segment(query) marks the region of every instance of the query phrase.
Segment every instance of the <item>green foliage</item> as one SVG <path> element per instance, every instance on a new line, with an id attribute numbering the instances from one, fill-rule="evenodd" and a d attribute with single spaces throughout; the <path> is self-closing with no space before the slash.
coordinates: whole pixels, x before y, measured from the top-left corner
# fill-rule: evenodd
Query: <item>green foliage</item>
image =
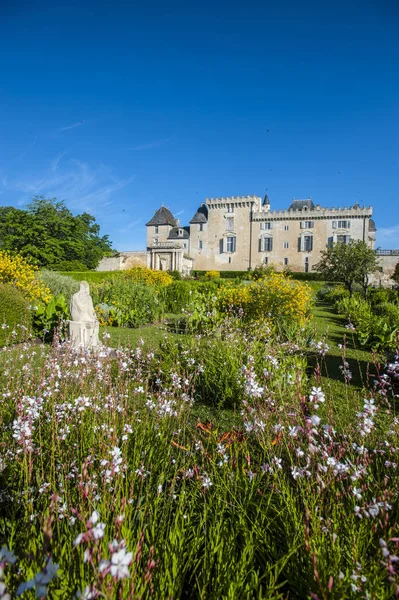
<path id="1" fill-rule="evenodd" d="M 42 269 L 40 272 L 40 276 L 44 283 L 51 291 L 52 295 L 56 296 L 63 295 L 68 305 L 69 305 L 72 295 L 79 290 L 79 285 L 77 281 L 71 277 L 46 269 Z"/>
<path id="2" fill-rule="evenodd" d="M 191 300 L 191 296 L 194 292 L 204 297 L 204 303 L 210 295 L 215 294 L 220 285 L 218 280 L 204 281 L 182 280 L 180 281 L 176 281 L 162 290 L 160 296 L 163 303 L 164 311 L 167 313 L 179 313 L 188 306 Z"/>
<path id="3" fill-rule="evenodd" d="M 74 272 L 85 271 L 87 267 L 84 263 L 78 260 L 72 260 L 70 261 L 63 261 L 53 265 L 49 265 L 49 268 L 54 271 L 66 272 L 70 271 Z"/>
<path id="4" fill-rule="evenodd" d="M 0 284 L 0 346 L 4 346 L 8 343 L 15 343 L 23 341 L 27 339 L 31 331 L 31 312 L 29 308 L 29 304 L 20 291 L 10 285 L 4 284 Z M 1 325 L 5 325 L 4 329 Z"/>
<path id="5" fill-rule="evenodd" d="M 361 297 L 358 293 L 350 297 L 345 297 L 335 303 L 338 313 L 343 315 L 355 326 L 357 336 L 361 345 L 378 351 L 389 350 L 393 350 L 396 346 L 396 335 L 399 328 L 399 307 L 393 304 L 386 303 L 377 305 L 378 311 L 371 306 L 370 302 Z"/>
<path id="6" fill-rule="evenodd" d="M 63 333 L 66 333 L 66 322 L 70 317 L 69 307 L 65 300 L 65 298 L 62 294 L 57 296 L 53 296 L 48 304 L 39 304 L 33 315 L 33 324 L 36 334 L 45 341 L 53 342 L 54 333 L 58 330 L 64 328 Z"/>
<path id="7" fill-rule="evenodd" d="M 94 269 L 105 254 L 112 250 L 107 236 L 99 236 L 99 225 L 95 223 L 95 218 L 87 213 L 74 216 L 64 203 L 53 199 L 46 199 L 42 197 L 35 197 L 25 210 L 8 207 L 0 207 L 0 249 L 18 251 L 24 256 L 32 257 L 39 266 L 58 266 L 58 270 L 65 270 L 68 264 L 73 265 L 83 265 L 88 269 Z"/>
<path id="8" fill-rule="evenodd" d="M 90 283 L 95 283 L 100 282 L 106 280 L 112 280 L 117 277 L 123 276 L 123 271 L 82 271 L 76 272 L 72 271 L 68 271 L 61 274 L 70 277 L 79 282 L 82 281 L 86 281 Z"/>
<path id="9" fill-rule="evenodd" d="M 395 267 L 394 274 L 393 272 L 392 278 L 399 286 L 399 262 L 398 262 Z"/>
<path id="10" fill-rule="evenodd" d="M 250 278 L 256 281 L 263 278 L 264 277 L 276 272 L 275 266 L 271 265 L 260 265 L 250 272 Z"/>
<path id="11" fill-rule="evenodd" d="M 121 277 L 117 277 L 111 280 L 107 280 L 91 286 L 91 292 L 94 304 L 101 323 L 111 325 L 123 327 L 137 327 L 143 324 L 152 323 L 160 318 L 163 313 L 163 307 L 159 297 L 159 291 L 156 287 L 152 287 L 142 283 L 137 283 L 127 278 Z"/>
<path id="12" fill-rule="evenodd" d="M 175 281 L 180 281 L 182 278 L 181 273 L 177 270 L 172 270 L 174 271 L 170 271 L 169 273 Z"/>
<path id="13" fill-rule="evenodd" d="M 377 270 L 378 266 L 378 258 L 374 250 L 368 247 L 367 244 L 361 241 L 352 241 L 348 244 L 338 243 L 322 251 L 321 256 L 321 260 L 312 268 L 327 280 L 332 281 L 342 282 L 352 296 L 354 285 L 356 282 L 362 286 L 365 294 L 368 286 L 368 276 Z"/>
<path id="14" fill-rule="evenodd" d="M 225 279 L 247 279 L 249 275 L 249 271 L 220 271 L 220 278 Z M 196 278 L 204 278 L 207 271 L 201 270 L 193 270 L 192 272 L 192 276 Z"/>

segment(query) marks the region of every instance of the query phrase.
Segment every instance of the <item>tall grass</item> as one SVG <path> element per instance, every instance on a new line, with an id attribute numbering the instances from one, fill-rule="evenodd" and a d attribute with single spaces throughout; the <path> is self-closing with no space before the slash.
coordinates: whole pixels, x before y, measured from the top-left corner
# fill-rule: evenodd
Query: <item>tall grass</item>
<path id="1" fill-rule="evenodd" d="M 6 349 L 1 352 L 1 515 L 0 519 L 2 582 L 11 595 L 28 587 L 24 597 L 75 598 L 223 598 L 393 598 L 399 592 L 396 557 L 399 536 L 398 475 L 399 427 L 394 396 L 385 379 L 378 376 L 375 387 L 366 391 L 356 405 L 342 409 L 318 382 L 326 347 L 314 344 L 317 361 L 313 383 L 306 375 L 307 340 L 297 332 L 296 339 L 274 338 L 269 332 L 242 330 L 236 321 L 234 329 L 226 327 L 219 336 L 176 349 L 165 346 L 156 354 L 138 348 L 111 351 L 104 347 L 96 354 L 75 353 L 67 344 L 50 347 L 26 344 L 18 349 Z M 227 369 L 236 381 L 235 411 L 241 415 L 239 425 L 226 431 L 215 422 L 191 422 L 199 385 L 207 367 L 204 347 L 212 352 L 221 377 Z M 229 355 L 241 360 L 227 361 L 218 352 L 223 341 L 229 345 Z"/>

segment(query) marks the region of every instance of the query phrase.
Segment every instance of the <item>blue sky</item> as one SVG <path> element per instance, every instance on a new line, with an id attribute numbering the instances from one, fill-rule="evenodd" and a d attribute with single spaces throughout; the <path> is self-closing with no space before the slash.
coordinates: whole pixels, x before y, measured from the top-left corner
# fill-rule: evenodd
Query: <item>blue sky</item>
<path id="1" fill-rule="evenodd" d="M 399 247 L 399 39 L 399 6 L 396 0 L 336 0 L 332 2 L 285 0 L 278 2 L 257 1 L 145 2 L 3 0 L 0 6 L 0 205 L 24 206 L 36 194 L 64 199 L 73 212 L 90 211 L 119 250 L 143 249 L 145 245 L 145 223 L 163 202 L 186 225 L 201 201 L 208 197 L 269 193 L 273 209 L 286 208 L 293 198 L 309 198 L 324 206 L 373 205 L 378 232 L 378 245 L 384 248 Z"/>

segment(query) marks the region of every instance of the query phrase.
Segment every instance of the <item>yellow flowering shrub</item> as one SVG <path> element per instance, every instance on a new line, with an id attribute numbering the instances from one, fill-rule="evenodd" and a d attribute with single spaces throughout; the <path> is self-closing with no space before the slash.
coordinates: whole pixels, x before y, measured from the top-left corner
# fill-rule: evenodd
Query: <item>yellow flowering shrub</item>
<path id="1" fill-rule="evenodd" d="M 224 286 L 218 290 L 219 306 L 221 310 L 226 311 L 243 312 L 243 318 L 247 320 L 256 320 L 265 318 L 275 322 L 279 319 L 285 319 L 295 321 L 302 324 L 309 318 L 312 304 L 312 290 L 307 284 L 287 278 L 283 273 L 271 272 L 254 283 L 235 286 Z"/>
<path id="2" fill-rule="evenodd" d="M 31 301 L 41 301 L 47 304 L 51 298 L 51 292 L 46 286 L 40 277 L 38 277 L 38 268 L 30 263 L 22 256 L 18 254 L 13 255 L 4 251 L 0 251 L 0 283 L 9 284 L 20 290 L 24 297 Z"/>
<path id="3" fill-rule="evenodd" d="M 144 283 L 149 285 L 162 286 L 166 286 L 170 285 L 173 281 L 172 276 L 168 273 L 164 271 L 157 271 L 144 267 L 138 267 L 140 266 L 124 271 L 124 276 L 134 282 L 139 283 Z"/>
<path id="4" fill-rule="evenodd" d="M 215 270 L 210 270 L 205 273 L 205 278 L 208 279 L 216 279 L 220 278 L 220 272 Z"/>

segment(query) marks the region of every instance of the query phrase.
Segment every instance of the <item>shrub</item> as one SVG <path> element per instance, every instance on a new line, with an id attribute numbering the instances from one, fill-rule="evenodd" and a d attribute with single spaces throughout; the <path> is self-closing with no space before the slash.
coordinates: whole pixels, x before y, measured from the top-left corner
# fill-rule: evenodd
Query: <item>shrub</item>
<path id="1" fill-rule="evenodd" d="M 73 271 L 69 271 L 67 272 L 63 272 L 62 275 L 68 276 L 79 282 L 82 281 L 86 281 L 90 283 L 96 283 L 101 281 L 114 279 L 114 278 L 123 276 L 124 271 L 81 271 L 77 272 Z"/>
<path id="2" fill-rule="evenodd" d="M 25 258 L 18 254 L 13 255 L 4 251 L 0 251 L 0 283 L 9 284 L 14 286 L 22 293 L 24 297 L 33 302 L 38 301 L 49 302 L 51 295 L 50 291 L 39 277 L 36 276 L 38 270 L 36 266 L 30 264 Z"/>
<path id="3" fill-rule="evenodd" d="M 381 316 L 385 317 L 388 324 L 393 326 L 396 325 L 399 329 L 399 306 L 395 304 L 389 302 L 381 303 L 374 307 L 374 312 L 377 316 Z"/>
<path id="4" fill-rule="evenodd" d="M 134 268 L 127 270 L 123 272 L 123 277 L 132 281 L 136 283 L 142 283 L 150 285 L 161 286 L 166 286 L 170 285 L 173 281 L 172 276 L 168 273 L 164 271 L 157 271 L 144 267 L 134 267 Z"/>
<path id="5" fill-rule="evenodd" d="M 52 342 L 53 340 L 55 331 L 65 325 L 64 333 L 66 333 L 66 320 L 70 318 L 70 314 L 68 305 L 65 300 L 64 296 L 62 294 L 57 296 L 53 296 L 48 304 L 40 303 L 33 315 L 33 323 L 35 331 L 39 337 L 46 341 Z"/>
<path id="6" fill-rule="evenodd" d="M 0 284 L 0 345 L 3 346 L 8 342 L 16 343 L 26 340 L 29 336 L 31 329 L 31 312 L 29 309 L 29 304 L 27 300 L 18 289 L 11 285 L 4 284 Z"/>
<path id="7" fill-rule="evenodd" d="M 280 273 L 273 272 L 251 284 L 236 286 L 227 286 L 219 289 L 219 306 L 222 311 L 240 312 L 241 308 L 245 320 L 258 320 L 266 318 L 272 321 L 283 319 L 300 323 L 304 323 L 309 317 L 312 304 L 312 291 L 310 287 L 303 283 L 292 280 Z"/>
<path id="8" fill-rule="evenodd" d="M 340 285 L 337 285 L 332 287 L 325 293 L 324 298 L 327 302 L 334 304 L 339 301 L 343 298 L 349 297 L 349 292 L 344 286 Z"/>
<path id="9" fill-rule="evenodd" d="M 219 279 L 221 275 L 219 271 L 214 270 L 210 270 L 205 273 L 205 279 L 210 280 L 215 279 Z"/>
<path id="10" fill-rule="evenodd" d="M 101 325 L 110 325 L 126 327 L 137 327 L 144 324 L 151 323 L 159 318 L 163 312 L 163 307 L 160 301 L 157 289 L 148 285 L 130 280 L 126 278 L 119 277 L 109 281 L 105 281 L 99 284 L 92 286 L 92 292 L 93 302 Z"/>
<path id="11" fill-rule="evenodd" d="M 276 271 L 275 267 L 272 265 L 260 265 L 255 268 L 251 273 L 250 271 L 250 278 L 256 281 L 272 273 L 275 273 Z"/>
<path id="12" fill-rule="evenodd" d="M 63 295 L 66 301 L 69 305 L 71 298 L 74 293 L 78 291 L 79 287 L 79 283 L 73 278 L 47 269 L 41 269 L 40 276 L 46 286 L 50 289 L 51 293 L 55 296 Z"/>
<path id="13" fill-rule="evenodd" d="M 174 271 L 170 271 L 169 273 L 175 282 L 176 280 L 178 281 L 182 279 L 181 273 L 177 270 L 172 270 Z"/>

